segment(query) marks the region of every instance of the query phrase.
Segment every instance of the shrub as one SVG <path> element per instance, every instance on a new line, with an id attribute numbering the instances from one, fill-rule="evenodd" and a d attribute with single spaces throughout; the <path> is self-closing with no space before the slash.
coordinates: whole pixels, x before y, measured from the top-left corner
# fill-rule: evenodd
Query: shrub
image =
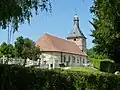
<path id="1" fill-rule="evenodd" d="M 115 63 L 108 61 L 101 61 L 100 64 L 100 70 L 106 72 L 110 72 L 111 73 L 115 72 Z"/>
<path id="2" fill-rule="evenodd" d="M 109 74 L 95 74 L 89 73 L 77 72 L 73 72 L 68 74 L 72 74 L 71 75 L 74 79 L 74 84 L 76 88 L 75 90 L 119 90 L 120 86 L 120 76 L 117 76 Z"/>
<path id="3" fill-rule="evenodd" d="M 90 62 L 92 62 L 93 66 L 94 67 L 100 70 L 100 60 L 99 59 L 89 58 Z"/>
<path id="4" fill-rule="evenodd" d="M 34 67 L 28 68 L 23 68 L 25 67 L 11 65 L 5 66 L 1 65 L 3 66 L 0 66 L 1 73 L 0 74 L 1 78 L 0 76 L 0 90 L 75 90 L 75 87 L 71 84 L 73 83 L 71 77 L 67 77 L 67 75 L 62 73 L 56 72 L 52 70 L 51 71 L 47 70 L 41 70 L 33 68 Z"/>
<path id="5" fill-rule="evenodd" d="M 94 74 L 85 72 L 81 72 L 65 71 L 57 71 L 57 72 L 54 70 L 41 70 L 33 68 L 25 68 L 20 66 L 8 65 L 0 65 L 0 90 L 119 90 L 120 86 L 120 76 L 116 76 L 111 74 Z"/>
<path id="6" fill-rule="evenodd" d="M 99 59 L 89 58 L 89 60 L 93 63 L 93 67 L 94 67 L 100 70 L 101 71 L 113 73 L 115 70 L 115 63 L 108 59 L 101 60 Z"/>
<path id="7" fill-rule="evenodd" d="M 120 71 L 120 64 L 115 64 L 116 68 L 116 71 Z"/>

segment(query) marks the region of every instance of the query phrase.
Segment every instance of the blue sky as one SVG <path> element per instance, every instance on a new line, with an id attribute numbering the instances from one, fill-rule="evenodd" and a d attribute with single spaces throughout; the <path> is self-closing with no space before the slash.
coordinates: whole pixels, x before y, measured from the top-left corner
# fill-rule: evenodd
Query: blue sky
<path id="1" fill-rule="evenodd" d="M 27 23 L 23 25 L 20 26 L 19 31 L 15 33 L 14 37 L 13 41 L 14 40 L 19 36 L 27 37 L 35 41 L 44 33 L 48 33 L 62 38 L 66 38 L 68 34 L 69 34 L 73 27 L 73 18 L 75 14 L 75 7 L 76 9 L 77 15 L 79 16 L 80 22 L 80 27 L 82 31 L 87 38 L 87 48 L 91 48 L 93 46 L 92 41 L 92 37 L 88 34 L 91 34 L 91 31 L 89 31 L 93 28 L 92 25 L 87 21 L 92 20 L 92 15 L 89 10 L 89 9 L 92 5 L 92 0 L 51 0 L 52 2 L 52 13 L 50 14 L 44 11 L 45 12 L 39 12 L 39 15 L 37 16 L 33 15 L 35 16 L 31 19 L 31 25 L 27 24 Z M 7 42 L 7 31 L 5 30 L 0 30 L 0 45 L 3 42 Z"/>

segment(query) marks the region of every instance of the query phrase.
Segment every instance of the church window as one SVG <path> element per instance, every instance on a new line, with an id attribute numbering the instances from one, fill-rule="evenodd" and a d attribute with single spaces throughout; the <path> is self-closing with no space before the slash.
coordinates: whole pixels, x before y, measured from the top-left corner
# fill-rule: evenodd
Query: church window
<path id="1" fill-rule="evenodd" d="M 81 56 L 80 59 L 81 61 Z"/>
<path id="2" fill-rule="evenodd" d="M 77 63 L 79 63 L 79 59 L 77 57 Z"/>
<path id="3" fill-rule="evenodd" d="M 70 62 L 70 57 L 69 55 L 68 61 Z"/>
<path id="4" fill-rule="evenodd" d="M 85 60 L 83 58 L 83 63 L 85 63 Z"/>
<path id="5" fill-rule="evenodd" d="M 76 39 L 73 40 L 76 41 Z"/>
<path id="6" fill-rule="evenodd" d="M 72 59 L 73 63 L 75 63 L 75 59 L 74 55 Z"/>
<path id="7" fill-rule="evenodd" d="M 64 54 L 64 62 L 66 62 L 66 56 Z"/>
<path id="8" fill-rule="evenodd" d="M 76 33 L 74 32 L 73 32 L 74 34 Z"/>
<path id="9" fill-rule="evenodd" d="M 81 56 L 80 58 L 80 64 L 81 62 Z"/>
<path id="10" fill-rule="evenodd" d="M 46 61 L 44 61 L 44 64 L 46 64 Z"/>
<path id="11" fill-rule="evenodd" d="M 53 67 L 53 64 L 50 64 L 50 67 Z"/>

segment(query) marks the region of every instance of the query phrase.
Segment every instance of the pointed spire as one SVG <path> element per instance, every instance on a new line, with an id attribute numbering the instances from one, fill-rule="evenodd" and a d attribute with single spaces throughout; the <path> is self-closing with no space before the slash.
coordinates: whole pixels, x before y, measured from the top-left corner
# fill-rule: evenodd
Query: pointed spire
<path id="1" fill-rule="evenodd" d="M 79 37 L 86 38 L 82 32 L 79 27 L 79 16 L 78 18 L 77 14 L 75 14 L 74 18 L 73 22 L 74 20 L 74 24 L 72 32 L 68 35 L 67 39 L 71 38 L 75 38 Z"/>
<path id="2" fill-rule="evenodd" d="M 79 16 L 78 18 L 77 14 L 75 14 L 74 19 L 74 25 L 77 25 L 79 28 Z"/>

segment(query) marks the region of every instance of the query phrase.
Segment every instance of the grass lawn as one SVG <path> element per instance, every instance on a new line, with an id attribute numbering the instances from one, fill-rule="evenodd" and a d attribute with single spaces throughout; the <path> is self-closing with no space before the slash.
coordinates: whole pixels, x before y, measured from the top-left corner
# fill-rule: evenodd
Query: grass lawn
<path id="1" fill-rule="evenodd" d="M 80 72 L 78 71 L 91 73 L 98 74 L 104 73 L 106 72 L 102 72 L 97 69 L 96 69 L 92 67 L 58 67 L 60 68 L 56 68 L 56 70 L 59 69 L 57 70 L 61 69 L 65 71 L 69 71 Z M 36 66 L 33 67 L 37 69 L 38 68 L 40 67 L 38 66 L 34 67 Z"/>
<path id="2" fill-rule="evenodd" d="M 103 72 L 102 72 L 97 69 L 90 67 L 70 67 L 69 69 L 61 68 L 65 70 L 75 71 L 79 71 L 91 73 L 96 73 L 100 74 L 101 73 L 105 73 Z"/>

